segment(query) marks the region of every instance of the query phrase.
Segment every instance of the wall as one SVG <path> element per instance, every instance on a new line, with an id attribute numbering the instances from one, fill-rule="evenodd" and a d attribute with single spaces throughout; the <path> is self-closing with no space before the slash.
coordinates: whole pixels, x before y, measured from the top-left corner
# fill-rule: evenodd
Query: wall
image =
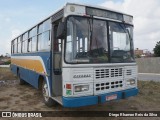
<path id="1" fill-rule="evenodd" d="M 136 59 L 136 60 L 138 67 L 138 72 L 141 73 L 160 73 L 160 57 L 150 57 L 148 58 L 140 58 Z"/>

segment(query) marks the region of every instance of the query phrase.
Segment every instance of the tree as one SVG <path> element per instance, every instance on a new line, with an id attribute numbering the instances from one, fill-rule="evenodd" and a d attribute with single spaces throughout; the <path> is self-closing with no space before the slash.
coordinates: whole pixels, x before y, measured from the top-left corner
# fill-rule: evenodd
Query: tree
<path id="1" fill-rule="evenodd" d="M 156 57 L 160 57 L 160 41 L 158 41 L 154 49 L 153 48 L 154 54 Z"/>
<path id="2" fill-rule="evenodd" d="M 0 58 L 3 58 L 5 56 L 1 55 L 0 54 Z"/>

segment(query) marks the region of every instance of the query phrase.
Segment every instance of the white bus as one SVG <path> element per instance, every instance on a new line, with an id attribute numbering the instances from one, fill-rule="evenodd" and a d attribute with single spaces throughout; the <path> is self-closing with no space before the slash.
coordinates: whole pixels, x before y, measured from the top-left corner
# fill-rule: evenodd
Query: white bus
<path id="1" fill-rule="evenodd" d="M 58 103 L 65 107 L 77 107 L 97 104 L 120 99 L 124 99 L 138 94 L 137 81 L 137 68 L 134 56 L 133 35 L 133 16 L 127 14 L 101 7 L 71 3 L 67 3 L 64 7 L 49 17 L 34 26 L 12 40 L 11 45 L 12 49 L 11 64 L 11 69 L 19 78 L 20 84 L 29 83 L 35 87 L 41 89 L 44 101 L 47 106 L 52 106 Z"/>

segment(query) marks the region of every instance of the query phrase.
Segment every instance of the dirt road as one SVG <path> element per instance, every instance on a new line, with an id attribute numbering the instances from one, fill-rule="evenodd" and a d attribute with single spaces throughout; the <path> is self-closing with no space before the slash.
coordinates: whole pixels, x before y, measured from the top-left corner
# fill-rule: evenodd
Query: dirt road
<path id="1" fill-rule="evenodd" d="M 70 110 L 77 111 L 87 111 L 85 110 L 92 111 L 98 111 L 96 110 L 103 111 L 160 111 L 160 82 L 146 81 L 139 81 L 138 83 L 139 91 L 140 89 L 138 96 L 132 97 L 128 99 L 118 101 L 114 101 L 102 104 L 91 106 L 76 108 L 63 108 L 60 104 L 55 107 L 49 108 L 45 106 L 43 102 L 39 91 L 31 86 L 32 85 L 19 85 L 17 80 L 0 80 L 0 111 L 66 111 Z M 136 118 L 132 118 L 134 119 L 136 120 Z"/>
<path id="2" fill-rule="evenodd" d="M 5 111 L 11 110 L 26 111 L 35 110 L 46 111 L 65 110 L 98 110 L 111 111 L 109 110 L 116 111 L 130 111 L 134 110 L 139 111 L 147 110 L 154 111 L 159 110 L 160 112 L 160 87 L 160 83 L 158 83 L 151 81 L 150 82 L 144 81 L 140 81 L 138 84 L 138 85 L 140 89 L 139 95 L 125 100 L 115 101 L 107 103 L 101 104 L 95 106 L 91 106 L 76 108 L 64 108 L 60 105 L 55 106 L 57 107 L 49 108 L 43 104 L 40 93 L 40 91 L 39 91 L 31 86 L 32 85 L 19 85 L 17 80 L 8 80 L 6 81 L 0 82 L 0 110 L 7 110 Z"/>

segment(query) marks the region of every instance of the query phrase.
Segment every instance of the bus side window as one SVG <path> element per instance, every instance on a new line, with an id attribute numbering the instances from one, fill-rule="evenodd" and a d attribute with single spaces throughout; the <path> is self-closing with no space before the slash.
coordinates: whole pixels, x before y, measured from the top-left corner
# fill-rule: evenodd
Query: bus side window
<path id="1" fill-rule="evenodd" d="M 25 53 L 27 52 L 27 48 L 28 38 L 28 33 L 27 31 L 24 35 L 23 33 L 22 42 L 22 52 Z"/>
<path id="2" fill-rule="evenodd" d="M 12 54 L 14 54 L 14 43 L 12 46 Z"/>
<path id="3" fill-rule="evenodd" d="M 61 52 L 61 39 L 56 39 L 54 42 L 54 52 Z"/>
<path id="4" fill-rule="evenodd" d="M 15 39 L 14 42 L 14 53 L 17 53 L 17 39 Z"/>
<path id="5" fill-rule="evenodd" d="M 21 53 L 21 37 L 18 37 L 18 51 L 16 52 Z"/>
<path id="6" fill-rule="evenodd" d="M 28 39 L 28 52 L 31 52 L 32 50 L 32 38 Z"/>
<path id="7" fill-rule="evenodd" d="M 38 49 L 39 51 L 44 50 L 49 50 L 50 48 L 50 28 L 51 30 L 50 25 L 50 19 L 47 20 L 39 25 L 38 28 Z"/>

